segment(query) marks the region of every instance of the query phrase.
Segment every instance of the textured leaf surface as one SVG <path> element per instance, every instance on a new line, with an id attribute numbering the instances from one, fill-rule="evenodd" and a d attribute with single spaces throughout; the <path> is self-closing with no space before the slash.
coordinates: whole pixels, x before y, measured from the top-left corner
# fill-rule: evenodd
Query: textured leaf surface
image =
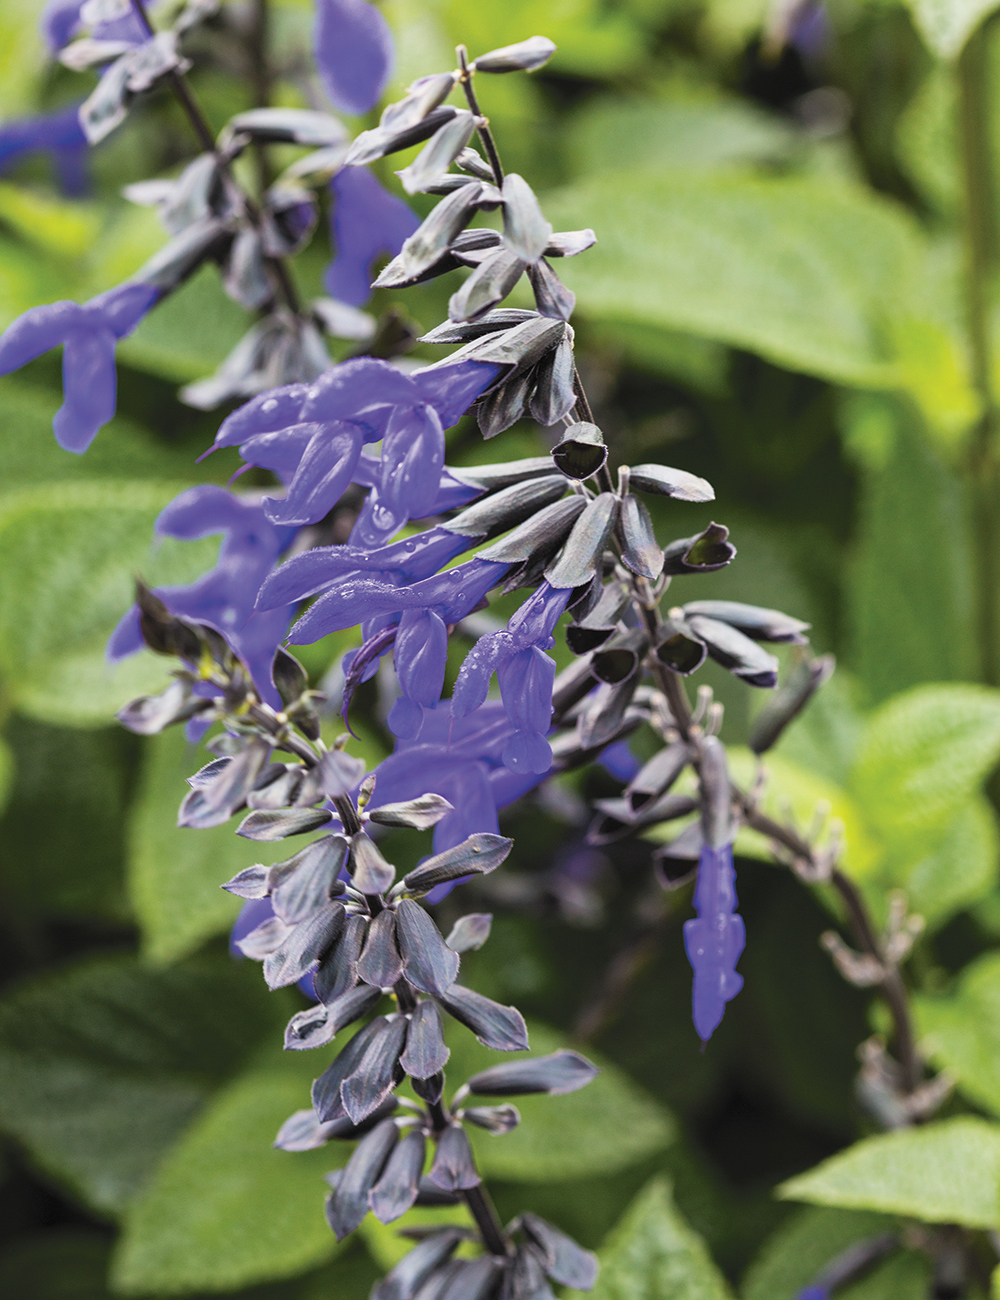
<path id="1" fill-rule="evenodd" d="M 131 959 L 104 959 L 26 983 L 0 1003 L 0 1127 L 26 1147 L 35 1161 L 99 1210 L 116 1212 L 137 1194 L 168 1147 L 197 1112 L 213 1088 L 235 1070 L 264 1033 L 275 1032 L 278 1011 L 243 970 L 227 960 L 201 960 L 164 972 L 150 971 Z"/>
<path id="2" fill-rule="evenodd" d="M 774 1233 L 748 1271 L 741 1290 L 741 1300 L 797 1300 L 799 1291 L 813 1281 L 839 1253 L 859 1241 L 895 1230 L 893 1219 L 870 1212 L 811 1207 L 795 1213 Z M 871 1277 L 839 1293 L 850 1300 L 898 1300 L 922 1300 L 926 1296 L 927 1268 L 920 1260 L 916 1270 L 906 1260 L 906 1275 L 914 1274 L 914 1285 L 904 1285 L 898 1291 L 890 1288 L 900 1284 L 900 1264 L 895 1258 L 877 1268 Z"/>
<path id="3" fill-rule="evenodd" d="M 177 485 L 142 481 L 62 483 L 29 488 L 0 497 L 0 570 L 5 574 L 0 594 L 0 671 L 8 680 L 12 697 L 22 711 L 42 720 L 80 725 L 106 724 L 120 704 L 143 691 L 163 688 L 166 662 L 145 652 L 131 657 L 112 670 L 103 656 L 106 640 L 131 603 L 134 575 L 141 572 L 151 584 L 191 582 L 213 565 L 218 549 L 218 538 L 189 543 L 167 540 L 155 551 L 151 545 L 154 521 L 162 508 L 178 493 Z"/>
<path id="4" fill-rule="evenodd" d="M 902 828 L 915 838 L 942 831 L 980 785 L 1000 756 L 1000 692 L 973 685 L 923 685 L 891 699 L 871 716 L 851 780 L 851 789 L 873 825 L 896 837 Z"/>
<path id="5" fill-rule="evenodd" d="M 939 58 L 952 59 L 958 55 L 973 32 L 985 18 L 997 8 L 997 0 L 904 0 L 914 16 L 917 26 L 928 46 Z"/>
<path id="6" fill-rule="evenodd" d="M 914 1003 L 920 1031 L 925 1037 L 935 1063 L 951 1072 L 957 1078 L 961 1090 L 973 1101 L 1000 1115 L 1000 953 L 987 953 L 964 969 L 954 992 L 947 996 L 917 995 Z"/>
<path id="7" fill-rule="evenodd" d="M 1000 1183 L 1000 1127 L 978 1118 L 958 1117 L 917 1128 L 900 1130 L 865 1139 L 802 1175 L 785 1182 L 778 1190 L 781 1197 L 824 1205 L 873 1210 L 904 1215 L 930 1222 L 952 1222 L 971 1227 L 992 1228 L 1000 1224 L 997 1188 Z"/>
<path id="8" fill-rule="evenodd" d="M 843 428 L 849 446 L 864 463 L 854 561 L 847 574 L 848 612 L 851 635 L 851 662 L 875 702 L 922 682 L 968 679 L 977 675 L 969 537 L 961 485 L 954 470 L 934 451 L 923 429 L 894 402 L 882 397 L 868 397 L 849 402 Z"/>
<path id="9" fill-rule="evenodd" d="M 56 443 L 52 430 L 52 419 L 61 402 L 55 391 L 32 387 L 11 376 L 0 379 L 0 440 L 4 454 L 4 490 L 52 481 L 135 478 L 177 482 L 177 492 L 188 483 L 200 482 L 211 475 L 211 461 L 197 467 L 191 453 L 165 445 L 143 429 L 119 417 L 103 428 L 84 457 L 68 454 Z"/>
<path id="10" fill-rule="evenodd" d="M 921 277 L 922 247 L 903 211 L 843 184 L 795 178 L 757 179 L 741 174 L 697 174 L 649 169 L 606 173 L 547 198 L 546 213 L 559 230 L 586 223 L 598 232 L 599 244 L 563 272 L 584 311 L 612 318 L 642 320 L 720 340 L 755 351 L 784 366 L 851 383 L 878 384 L 893 376 L 898 360 L 881 327 L 887 311 L 909 312 L 899 300 L 901 286 Z"/>
<path id="11" fill-rule="evenodd" d="M 600 1272 L 592 1294 L 595 1300 L 727 1300 L 731 1293 L 702 1240 L 675 1208 L 668 1181 L 657 1177 L 646 1186 L 633 1202 L 599 1254 Z M 577 1300 L 583 1293 L 569 1292 Z"/>
<path id="12" fill-rule="evenodd" d="M 115 1289 L 131 1294 L 170 1294 L 195 1290 L 228 1290 L 257 1281 L 292 1276 L 331 1257 L 337 1246 L 324 1217 L 325 1172 L 346 1162 L 351 1146 L 337 1143 L 320 1150 L 292 1154 L 271 1148 L 276 1132 L 287 1117 L 305 1104 L 317 1063 L 304 1054 L 293 1053 L 249 1071 L 222 1091 L 169 1154 L 146 1193 L 130 1212 L 111 1271 Z"/>
<path id="13" fill-rule="evenodd" d="M 673 1123 L 669 1114 L 615 1067 L 588 1050 L 587 1056 L 602 1068 L 595 1080 L 577 1092 L 560 1097 L 528 1096 L 516 1098 L 523 1122 L 510 1133 L 498 1138 L 477 1129 L 469 1133 L 482 1175 L 514 1180 L 545 1181 L 616 1171 L 637 1162 L 668 1144 L 673 1138 Z M 447 1074 L 455 1085 L 489 1066 L 523 1057 L 544 1055 L 570 1045 L 560 1034 L 536 1022 L 528 1022 L 530 1053 L 500 1053 L 481 1046 L 470 1033 L 445 1017 L 446 1039 L 452 1051 Z"/>

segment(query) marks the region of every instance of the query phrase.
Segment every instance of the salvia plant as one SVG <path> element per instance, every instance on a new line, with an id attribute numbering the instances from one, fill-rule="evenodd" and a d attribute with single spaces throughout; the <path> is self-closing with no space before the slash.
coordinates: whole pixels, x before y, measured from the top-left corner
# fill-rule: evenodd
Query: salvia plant
<path id="1" fill-rule="evenodd" d="M 695 1033 L 707 1044 L 744 981 L 737 967 L 748 937 L 739 911 L 732 844 L 743 827 L 759 832 L 803 882 L 833 887 L 858 949 L 830 932 L 827 947 L 847 980 L 880 989 L 892 1020 L 893 1056 L 878 1037 L 865 1045 L 860 1094 L 883 1128 L 902 1128 L 932 1116 L 951 1088 L 920 1057 L 900 967 L 920 926 L 899 901 L 882 932 L 838 860 L 838 836 L 804 832 L 761 811 L 761 786 L 733 780 L 711 689 L 685 686 L 708 659 L 771 698 L 754 723 L 750 749 L 762 758 L 832 672 L 832 659 L 810 657 L 804 621 L 779 611 L 716 598 L 674 602 L 673 578 L 722 570 L 737 557 L 726 527 L 717 522 L 676 539 L 656 536 L 647 501 L 711 502 L 714 490 L 702 477 L 657 463 L 612 464 L 574 359 L 573 296 L 559 274 L 562 259 L 586 255 L 600 231 L 555 231 L 525 178 L 506 171 L 479 96 L 492 76 L 531 74 L 556 48 L 542 35 L 473 56 L 459 45 L 454 68 L 428 71 L 355 138 L 326 110 L 261 107 L 239 113 L 213 136 L 186 80 L 190 36 L 217 10 L 213 0 L 147 9 L 141 0 L 52 0 L 45 12 L 45 34 L 67 68 L 101 70 L 96 87 L 78 108 L 8 129 L 6 151 L 50 150 L 73 188 L 82 150 L 114 132 L 139 98 L 163 88 L 177 98 L 202 151 L 175 177 L 131 184 L 126 197 L 154 208 L 170 238 L 127 282 L 84 303 L 61 301 L 28 310 L 0 337 L 0 371 L 7 373 L 61 345 L 65 396 L 53 429 L 66 451 L 83 453 L 116 411 L 115 345 L 206 263 L 215 265 L 226 293 L 255 319 L 216 375 L 186 387 L 183 400 L 205 410 L 236 401 L 208 451 L 237 447 L 244 467 L 272 475 L 268 490 L 195 486 L 162 511 L 156 532 L 183 540 L 223 533 L 217 566 L 189 587 L 138 588 L 107 648 L 114 660 L 146 647 L 177 662 L 165 690 L 124 706 L 120 722 L 144 737 L 181 724 L 211 752 L 180 805 L 179 825 L 195 832 L 243 815 L 236 833 L 254 843 L 309 837 L 278 864 L 249 864 L 221 887 L 247 902 L 235 947 L 261 964 L 269 989 L 300 985 L 309 1001 L 287 1024 L 284 1048 L 319 1054 L 312 1094 L 281 1128 L 274 1145 L 290 1153 L 353 1142 L 351 1157 L 328 1177 L 327 1221 L 340 1241 L 369 1215 L 393 1224 L 412 1207 L 466 1204 L 468 1224 L 415 1229 L 412 1249 L 373 1290 L 375 1300 L 536 1300 L 554 1284 L 589 1290 L 597 1276 L 597 1258 L 528 1207 L 504 1225 L 476 1168 L 467 1126 L 502 1137 L 520 1123 L 516 1097 L 567 1094 L 590 1084 L 597 1067 L 573 1049 L 507 1060 L 466 1078 L 449 1078 L 444 1026 L 450 1018 L 498 1053 L 530 1048 L 523 1015 L 463 983 L 461 956 L 488 943 L 491 915 L 468 912 L 443 936 L 431 907 L 449 892 L 499 869 L 517 846 L 499 834 L 497 812 L 551 778 L 596 761 L 619 765 L 621 795 L 596 801 L 587 841 L 596 847 L 661 828 L 654 864 L 663 891 L 693 882 L 694 917 L 684 923 Z M 351 115 L 377 104 L 390 67 L 389 31 L 377 10 L 360 0 L 323 4 L 314 48 L 319 75 L 333 104 Z M 372 285 L 402 290 L 459 268 L 468 272 L 424 343 L 454 349 L 428 364 L 402 359 L 412 341 L 396 315 L 376 320 L 363 311 Z M 470 468 L 447 465 L 445 433 L 470 411 L 485 440 L 529 417 L 550 434 L 551 454 Z M 396 680 L 386 722 L 397 749 L 371 772 L 350 750 L 355 692 L 391 661 Z M 332 706 L 288 648 L 358 627 L 358 646 L 344 658 L 338 697 L 345 733 L 328 745 L 319 725 Z M 317 228 L 320 190 L 329 192 L 335 250 L 324 299 L 302 301 L 290 265 Z M 864 1238 L 826 1263 L 801 1300 L 832 1295 L 898 1246 L 897 1236 Z M 433 855 L 401 874 L 378 846 L 385 828 L 434 829 Z M 436 200 L 422 222 L 365 168 L 418 144 L 422 148 L 398 175 L 404 191 Z M 657 738 L 655 752 L 640 764 L 622 743 L 642 727 Z M 471 639 L 449 697 L 443 695 L 450 644 Z M 521 599 L 504 624 L 488 615 L 492 594 Z M 276 175 L 267 151 L 291 144 L 301 152 Z M 355 354 L 333 364 L 325 338 L 351 339 Z M 783 683 L 771 645 L 798 646 Z M 245 182 L 244 154 L 263 160 L 257 192 Z M 574 656 L 561 674 L 549 652 L 559 636 Z M 331 525 L 351 511 L 346 541 Z"/>

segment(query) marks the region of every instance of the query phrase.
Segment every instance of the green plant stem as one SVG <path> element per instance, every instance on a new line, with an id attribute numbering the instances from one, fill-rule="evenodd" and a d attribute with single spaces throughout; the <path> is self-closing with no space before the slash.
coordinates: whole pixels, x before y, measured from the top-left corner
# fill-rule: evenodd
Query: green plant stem
<path id="1" fill-rule="evenodd" d="M 965 307 L 971 354 L 973 382 L 981 404 L 981 413 L 972 434 L 967 461 L 975 549 L 976 609 L 982 679 L 990 685 L 1000 684 L 1000 629 L 997 604 L 999 594 L 998 549 L 1000 545 L 1000 458 L 997 446 L 997 404 L 993 373 L 993 346 L 989 298 L 997 263 L 997 205 L 990 126 L 990 95 L 987 39 L 988 23 L 971 37 L 958 62 L 960 156 L 964 195 Z"/>

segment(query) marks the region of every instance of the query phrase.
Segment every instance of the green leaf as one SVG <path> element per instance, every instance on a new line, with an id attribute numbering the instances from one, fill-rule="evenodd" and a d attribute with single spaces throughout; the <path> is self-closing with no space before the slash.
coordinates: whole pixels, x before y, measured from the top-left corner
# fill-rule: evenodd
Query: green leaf
<path id="1" fill-rule="evenodd" d="M 767 1242 L 762 1253 L 748 1271 L 741 1292 L 741 1300 L 797 1300 L 800 1290 L 814 1280 L 839 1253 L 865 1238 L 894 1231 L 893 1219 L 867 1212 L 814 1208 L 795 1213 Z M 838 1300 L 926 1300 L 930 1279 L 930 1269 L 926 1258 L 917 1251 L 897 1250 L 857 1282 L 837 1291 Z"/>
<path id="2" fill-rule="evenodd" d="M 96 960 L 28 982 L 0 1002 L 0 1128 L 26 1148 L 35 1162 L 101 1212 L 118 1212 L 137 1194 L 165 1152 L 218 1084 L 235 1070 L 264 1033 L 276 1032 L 280 1005 L 270 1002 L 248 970 L 226 959 L 199 960 L 163 973 L 146 969 L 130 957 Z"/>
<path id="3" fill-rule="evenodd" d="M 876 702 L 920 682 L 969 679 L 977 670 L 970 573 L 972 569 L 962 490 L 954 472 L 938 456 L 914 418 L 905 414 L 896 402 L 882 397 L 865 397 L 845 408 L 847 442 L 865 459 L 854 565 L 849 572 L 848 608 L 851 637 L 851 665 Z"/>
<path id="4" fill-rule="evenodd" d="M 997 0 L 904 0 L 914 17 L 917 27 L 930 50 L 941 59 L 956 59 L 965 44 L 982 21 L 997 8 Z"/>
<path id="5" fill-rule="evenodd" d="M 977 796 L 958 812 L 946 831 L 942 842 L 914 862 L 908 861 L 904 870 L 890 884 L 905 887 L 911 909 L 923 916 L 932 929 L 938 928 L 956 913 L 984 898 L 996 886 L 1000 869 L 1000 835 L 994 810 L 985 797 Z"/>
<path id="6" fill-rule="evenodd" d="M 14 765 L 14 758 L 10 747 L 0 738 L 0 812 L 2 812 L 6 804 L 12 788 L 15 776 Z"/>
<path id="7" fill-rule="evenodd" d="M 269 864 L 288 857 L 291 851 L 285 842 L 252 845 L 235 835 L 235 821 L 203 831 L 177 827 L 177 809 L 188 789 L 184 780 L 208 761 L 209 754 L 186 741 L 182 727 L 175 727 L 144 742 L 144 761 L 138 794 L 131 810 L 128 834 L 128 881 L 131 900 L 143 930 L 143 952 L 154 962 L 171 962 L 191 952 L 212 935 L 229 930 L 238 915 L 243 901 L 221 889 L 222 884 L 244 867 L 259 860 Z"/>
<path id="8" fill-rule="evenodd" d="M 872 876 L 881 861 L 881 847 L 873 837 L 856 800 L 840 786 L 818 774 L 788 760 L 778 751 L 766 756 L 768 779 L 760 799 L 762 811 L 778 820 L 786 820 L 789 807 L 796 824 L 809 827 L 820 804 L 829 807 L 829 816 L 819 844 L 825 845 L 833 820 L 840 823 L 843 847 L 842 864 L 852 877 L 863 880 Z M 757 758 L 748 749 L 729 750 L 728 758 L 733 776 L 746 788 L 752 787 L 757 769 Z M 743 830 L 737 843 L 740 851 L 767 861 L 773 860 L 767 840 L 755 832 Z M 672 831 L 665 837 L 672 838 Z"/>
<path id="9" fill-rule="evenodd" d="M 271 1147 L 279 1127 L 291 1113 L 308 1105 L 310 1083 L 320 1067 L 308 1053 L 290 1053 L 252 1069 L 221 1092 L 165 1159 L 144 1196 L 131 1208 L 112 1266 L 113 1287 L 128 1294 L 171 1294 L 194 1290 L 229 1290 L 252 1282 L 293 1276 L 332 1257 L 337 1244 L 325 1220 L 323 1173 L 346 1162 L 352 1146 L 338 1143 L 316 1151 L 292 1154 Z"/>
<path id="10" fill-rule="evenodd" d="M 152 544 L 153 524 L 161 509 L 177 494 L 179 485 L 138 481 L 52 484 L 10 493 L 0 499 L 0 570 L 6 575 L 0 595 L 0 668 L 13 701 L 22 711 L 41 720 L 76 725 L 106 724 L 119 706 L 138 693 L 163 689 L 166 661 L 143 651 L 111 669 L 103 656 L 107 638 L 131 604 L 134 576 L 140 572 L 151 584 L 190 583 L 213 565 L 219 548 L 217 537 L 189 543 L 167 539 L 156 549 Z"/>
<path id="11" fill-rule="evenodd" d="M 871 715 L 850 782 L 851 791 L 872 825 L 897 843 L 903 839 L 925 845 L 928 833 L 942 833 L 975 793 L 1000 756 L 1000 692 L 973 684 L 923 685 L 894 697 Z"/>
<path id="12" fill-rule="evenodd" d="M 519 1181 L 547 1181 L 613 1172 L 639 1162 L 668 1144 L 674 1136 L 673 1118 L 616 1067 L 588 1050 L 587 1054 L 602 1070 L 595 1080 L 579 1091 L 562 1096 L 528 1096 L 515 1098 L 523 1122 L 511 1132 L 498 1138 L 480 1130 L 469 1131 L 475 1155 L 484 1176 Z M 453 1088 L 473 1074 L 501 1061 L 544 1055 L 571 1045 L 566 1038 L 542 1024 L 528 1021 L 530 1053 L 498 1053 L 479 1044 L 469 1031 L 446 1018 L 446 1039 L 453 1052 L 446 1070 Z"/>
<path id="13" fill-rule="evenodd" d="M 467 44 L 471 56 L 523 39 L 526 32 L 542 32 L 554 41 L 559 48 L 550 65 L 554 71 L 599 77 L 631 69 L 643 58 L 645 41 L 642 30 L 620 9 L 609 8 L 591 0 L 482 0 L 472 7 L 459 0 L 443 0 L 438 11 L 452 37 L 453 43 L 461 41 Z M 485 104 L 490 102 L 489 86 L 481 86 Z M 491 83 L 494 78 L 483 75 L 479 82 Z"/>
<path id="14" fill-rule="evenodd" d="M 947 995 L 914 995 L 914 1007 L 919 1029 L 934 1062 L 954 1075 L 962 1091 L 974 1102 L 1000 1115 L 1000 952 L 994 951 L 983 955 L 964 969 L 954 991 Z"/>
<path id="15" fill-rule="evenodd" d="M 591 1295 L 594 1300 L 728 1300 L 731 1292 L 710 1257 L 702 1239 L 692 1230 L 674 1206 L 668 1180 L 655 1177 L 637 1196 L 600 1253 L 601 1272 Z M 582 1293 L 569 1292 L 579 1300 Z"/>
<path id="16" fill-rule="evenodd" d="M 9 0 L 0 14 L 0 115 L 5 119 L 25 113 L 26 100 L 46 62 L 46 54 L 39 28 L 39 11 L 35 0 Z"/>
<path id="17" fill-rule="evenodd" d="M 51 421 L 62 400 L 51 390 L 32 387 L 13 378 L 5 377 L 0 382 L 0 438 L 4 451 L 4 485 L 7 490 L 35 484 L 67 480 L 142 478 L 164 481 L 177 480 L 178 486 L 203 480 L 191 453 L 169 447 L 126 419 L 116 418 L 104 428 L 84 457 L 66 453 L 55 441 Z"/>
<path id="18" fill-rule="evenodd" d="M 0 181 L 0 222 L 45 253 L 66 258 L 79 258 L 89 250 L 97 234 L 98 218 L 94 207 L 5 181 Z"/>
<path id="19" fill-rule="evenodd" d="M 208 375 L 221 363 L 253 322 L 242 309 L 225 295 L 220 285 L 217 266 L 205 267 L 143 319 L 135 331 L 118 345 L 118 356 L 125 363 L 178 382 L 185 382 Z"/>
<path id="20" fill-rule="evenodd" d="M 813 1281 L 839 1252 L 861 1240 L 893 1229 L 893 1220 L 870 1212 L 816 1208 L 810 1208 L 794 1212 L 765 1244 L 761 1253 L 747 1271 L 741 1290 L 741 1300 L 796 1300 L 799 1291 Z"/>
<path id="21" fill-rule="evenodd" d="M 604 173 L 546 197 L 546 214 L 560 230 L 590 224 L 598 232 L 598 245 L 563 271 L 584 312 L 616 319 L 645 321 L 723 341 L 756 352 L 784 366 L 853 384 L 891 384 L 898 357 L 881 339 L 885 316 L 898 302 L 904 287 L 921 275 L 922 244 L 915 228 L 899 208 L 843 183 L 790 177 L 767 179 L 738 174 L 697 174 L 648 169 Z"/>
<path id="22" fill-rule="evenodd" d="M 89 731 L 50 727 L 15 715 L 8 723 L 7 736 L 15 767 L 9 805 L 0 824 L 0 883 L 6 903 L 26 917 L 37 918 L 44 915 L 97 917 L 122 923 L 131 921 L 124 889 L 124 819 L 137 746 L 130 735 L 117 727 Z M 52 816 L 54 792 L 58 792 L 59 816 Z"/>
<path id="23" fill-rule="evenodd" d="M 958 1117 L 915 1128 L 899 1130 L 862 1140 L 808 1172 L 782 1184 L 777 1192 L 782 1198 L 844 1208 L 867 1209 L 902 1215 L 936 1223 L 956 1223 L 975 1228 L 996 1228 L 1000 1222 L 1000 1206 L 997 1189 L 1000 1184 L 1000 1126 L 972 1117 Z"/>
<path id="24" fill-rule="evenodd" d="M 795 140 L 785 121 L 743 100 L 702 95 L 653 100 L 608 95 L 592 100 L 571 118 L 567 146 L 571 166 L 580 176 L 627 167 L 712 170 L 726 165 L 776 161 L 787 156 Z"/>

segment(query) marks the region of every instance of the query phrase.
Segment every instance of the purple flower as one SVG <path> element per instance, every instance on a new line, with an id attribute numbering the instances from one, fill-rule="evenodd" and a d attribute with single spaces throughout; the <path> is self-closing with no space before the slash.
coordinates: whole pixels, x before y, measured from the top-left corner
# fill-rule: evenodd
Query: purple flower
<path id="1" fill-rule="evenodd" d="M 331 213 L 331 233 L 336 255 L 325 276 L 326 287 L 334 298 L 358 308 L 370 299 L 373 266 L 379 255 L 386 254 L 396 257 L 403 243 L 419 226 L 419 219 L 402 200 L 388 192 L 370 172 L 363 168 L 343 168 L 333 177 L 330 187 L 334 200 Z"/>
<path id="2" fill-rule="evenodd" d="M 514 731 L 504 751 L 503 760 L 510 771 L 543 774 L 551 767 L 551 749 L 544 737 L 550 728 L 552 691 L 556 663 L 544 652 L 554 644 L 552 632 L 571 595 L 570 589 L 554 588 L 544 582 L 508 621 L 507 631 L 482 636 L 463 662 L 454 691 L 453 710 L 458 717 L 478 708 L 486 698 L 491 677 L 496 671 L 504 705 Z"/>
<path id="3" fill-rule="evenodd" d="M 376 575 L 387 583 L 408 584 L 430 577 L 477 540 L 448 531 L 445 527 L 437 527 L 372 550 L 348 545 L 317 547 L 292 557 L 266 578 L 257 599 L 257 609 L 267 609 L 301 600 L 330 588 L 342 579 L 359 577 L 366 573 Z"/>
<path id="4" fill-rule="evenodd" d="M 392 39 L 387 23 L 379 11 L 365 0 L 318 0 L 314 40 L 316 61 L 326 90 L 335 106 L 342 111 L 357 116 L 367 113 L 378 101 L 391 69 L 393 57 Z"/>
<path id="5" fill-rule="evenodd" d="M 398 586 L 382 579 L 365 576 L 350 578 L 332 588 L 316 601 L 292 628 L 289 639 L 294 644 L 310 643 L 334 631 L 345 630 L 383 616 L 390 616 L 387 622 L 409 610 L 434 611 L 447 623 L 458 622 L 478 606 L 488 591 L 502 579 L 511 565 L 474 558 L 434 576 L 407 586 Z"/>
<path id="6" fill-rule="evenodd" d="M 254 611 L 253 600 L 263 581 L 294 536 L 293 530 L 272 526 L 260 505 L 242 500 L 219 486 L 205 485 L 184 492 L 163 510 L 156 523 L 156 533 L 190 540 L 219 532 L 225 533 L 216 567 L 190 586 L 158 588 L 156 593 L 173 613 L 206 622 L 224 634 L 247 667 L 263 699 L 276 708 L 281 703 L 272 682 L 271 667 L 275 651 L 287 631 L 290 609 L 287 605 L 264 612 Z M 112 635 L 108 645 L 108 656 L 115 661 L 142 648 L 137 607 L 131 608 Z"/>
<path id="7" fill-rule="evenodd" d="M 830 1287 L 821 1284 L 809 1286 L 797 1293 L 796 1300 L 830 1300 L 832 1295 L 832 1291 Z"/>
<path id="8" fill-rule="evenodd" d="M 715 848 L 706 844 L 701 850 L 694 901 L 698 919 L 684 922 L 685 949 L 694 971 L 693 1012 L 695 1027 L 703 1042 L 707 1042 L 721 1021 L 726 1003 L 738 994 L 743 985 L 743 978 L 734 969 L 745 944 L 745 927 L 742 918 L 736 914 L 735 872 L 731 845 Z"/>
<path id="9" fill-rule="evenodd" d="M 0 124 L 0 172 L 5 172 L 24 155 L 35 152 L 45 152 L 51 155 L 56 167 L 63 192 L 69 195 L 78 196 L 86 191 L 88 181 L 85 163 L 88 146 L 79 121 L 77 104 L 52 113 Z"/>
<path id="10" fill-rule="evenodd" d="M 466 361 L 438 372 L 409 376 L 379 358 L 359 357 L 330 368 L 311 385 L 291 384 L 253 399 L 224 420 L 213 447 L 238 445 L 246 462 L 274 471 L 289 483 L 285 497 L 264 502 L 268 518 L 276 524 L 301 525 L 320 521 L 336 504 L 348 484 L 360 476 L 372 487 L 351 539 L 365 546 L 381 546 L 412 517 L 430 514 L 438 504 L 443 470 L 444 432 L 494 379 L 496 367 Z M 361 458 L 362 445 L 382 441 L 380 459 Z"/>
<path id="11" fill-rule="evenodd" d="M 102 425 L 114 416 L 116 401 L 115 341 L 130 333 L 159 297 L 159 290 L 144 284 L 127 282 L 83 304 L 63 300 L 30 309 L 10 325 L 0 338 L 0 374 L 8 374 L 63 343 L 64 402 L 52 422 L 56 438 L 62 448 L 79 454 L 85 451 Z"/>
<path id="12" fill-rule="evenodd" d="M 490 701 L 466 716 L 455 716 L 450 700 L 424 710 L 420 728 L 412 737 L 400 739 L 395 752 L 376 768 L 375 804 L 403 801 L 428 791 L 440 794 L 454 807 L 435 827 L 433 845 L 435 854 L 451 848 L 477 832 L 497 833 L 497 812 L 538 784 L 542 778 L 539 774 L 513 774 L 503 764 L 502 756 L 513 731 L 502 704 Z"/>
<path id="13" fill-rule="evenodd" d="M 628 782 L 636 775 L 642 765 L 631 750 L 627 741 L 619 741 L 608 746 L 604 750 L 597 761 L 612 776 L 618 780 Z"/>
<path id="14" fill-rule="evenodd" d="M 41 14 L 40 29 L 51 53 L 58 54 L 79 31 L 82 25 L 81 10 L 86 0 L 49 0 Z M 104 41 L 122 41 L 137 45 L 144 43 L 149 37 L 140 20 L 133 10 L 121 17 L 110 22 L 96 24 L 92 29 L 93 38 Z"/>

